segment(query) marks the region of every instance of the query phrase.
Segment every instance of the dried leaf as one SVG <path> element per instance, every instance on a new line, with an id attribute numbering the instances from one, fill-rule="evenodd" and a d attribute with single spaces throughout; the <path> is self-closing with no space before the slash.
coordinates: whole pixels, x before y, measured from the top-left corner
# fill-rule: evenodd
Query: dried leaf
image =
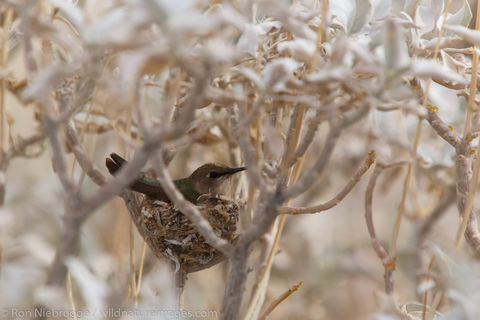
<path id="1" fill-rule="evenodd" d="M 349 33 L 354 34 L 361 31 L 364 27 L 370 20 L 373 14 L 373 9 L 370 0 L 355 0 L 354 10 L 349 22 Z"/>
<path id="2" fill-rule="evenodd" d="M 433 80 L 446 81 L 458 84 L 466 85 L 469 82 L 465 78 L 452 70 L 448 69 L 447 67 L 432 60 L 426 59 L 416 59 L 412 61 L 410 68 L 411 74 L 416 76 L 423 77 L 431 77 Z"/>
<path id="3" fill-rule="evenodd" d="M 472 18 L 472 14 L 469 3 L 468 1 L 464 1 L 462 6 L 456 13 L 452 14 L 449 13 L 447 16 L 446 23 L 448 25 L 457 25 L 467 27 L 469 24 Z M 443 15 L 442 15 L 438 23 L 438 28 L 441 28 L 440 27 L 443 22 Z M 450 36 L 453 35 L 449 32 L 445 32 L 444 36 Z"/>
<path id="4" fill-rule="evenodd" d="M 452 32 L 458 35 L 464 39 L 472 43 L 476 44 L 480 44 L 480 31 L 473 30 L 465 27 L 464 26 L 454 25 L 456 26 L 450 25 L 446 25 L 445 24 L 444 29 Z"/>

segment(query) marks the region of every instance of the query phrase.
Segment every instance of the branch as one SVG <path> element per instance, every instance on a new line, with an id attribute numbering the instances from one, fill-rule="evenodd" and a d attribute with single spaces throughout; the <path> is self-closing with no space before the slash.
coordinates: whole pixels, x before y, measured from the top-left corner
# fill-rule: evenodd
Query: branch
<path id="1" fill-rule="evenodd" d="M 294 198 L 308 189 L 323 171 L 330 158 L 337 140 L 340 134 L 341 128 L 331 122 L 330 125 L 330 130 L 326 140 L 325 145 L 323 149 L 313 167 L 306 171 L 303 175 L 294 185 L 290 186 L 284 191 L 284 195 L 287 199 Z"/>
<path id="2" fill-rule="evenodd" d="M 450 206 L 454 203 L 455 199 L 455 188 L 452 186 L 447 187 L 446 194 L 443 195 L 442 199 L 436 206 L 426 219 L 423 222 L 417 232 L 416 237 L 415 255 L 416 257 L 416 268 L 417 288 L 420 288 L 422 278 L 430 278 L 421 275 L 425 272 L 426 267 L 422 258 L 422 254 L 424 251 L 424 244 L 427 237 L 436 222 L 440 219 Z"/>
<path id="3" fill-rule="evenodd" d="M 286 189 L 282 194 L 288 199 L 294 198 L 307 190 L 323 171 L 329 160 L 342 129 L 346 128 L 359 120 L 368 114 L 369 106 L 366 104 L 353 112 L 344 116 L 342 120 L 339 122 L 330 121 L 330 130 L 324 147 L 313 167 L 306 171 L 300 179 L 294 184 Z"/>
<path id="4" fill-rule="evenodd" d="M 28 157 L 28 155 L 26 155 L 26 150 L 30 145 L 35 144 L 41 142 L 46 138 L 43 132 L 39 132 L 39 133 L 34 134 L 29 137 L 25 138 L 18 138 L 19 142 L 15 145 L 16 144 L 12 144 L 6 156 L 7 156 L 8 160 L 10 160 L 15 157 L 19 157 L 24 156 Z"/>
<path id="5" fill-rule="evenodd" d="M 383 261 L 388 258 L 388 253 L 380 243 L 377 238 L 373 221 L 373 214 L 372 210 L 373 204 L 373 194 L 376 183 L 378 177 L 384 169 L 377 164 L 375 167 L 373 172 L 368 183 L 365 195 L 365 216 L 367 227 L 371 240 L 373 248 L 379 258 Z"/>
<path id="6" fill-rule="evenodd" d="M 305 106 L 300 105 L 295 107 L 290 118 L 290 122 L 287 135 L 286 142 L 286 147 L 283 156 L 281 164 L 281 180 L 284 185 L 288 183 L 289 174 L 288 174 L 291 167 L 294 163 L 296 159 L 294 157 L 294 152 L 299 140 L 302 127 L 303 120 L 306 110 Z"/>
<path id="7" fill-rule="evenodd" d="M 385 280 L 385 290 L 387 294 L 393 293 L 393 281 L 392 276 L 395 269 L 395 258 L 392 259 L 377 238 L 373 221 L 373 194 L 377 179 L 384 169 L 398 166 L 408 164 L 408 161 L 399 161 L 385 165 L 377 163 L 371 177 L 370 178 L 365 195 L 365 218 L 373 249 L 384 265 L 385 272 L 384 276 Z"/>
<path id="8" fill-rule="evenodd" d="M 321 109 L 317 109 L 315 116 L 311 119 L 307 126 L 307 131 L 303 137 L 293 155 L 290 159 L 290 167 L 295 161 L 303 156 L 307 150 L 314 138 L 321 120 L 320 115 L 322 114 Z"/>
<path id="9" fill-rule="evenodd" d="M 47 282 L 48 285 L 62 286 L 64 282 L 67 271 L 64 261 L 67 257 L 76 254 L 78 248 L 80 232 L 81 227 L 91 212 L 109 200 L 109 199 L 118 194 L 134 180 L 137 178 L 140 171 L 147 161 L 149 152 L 153 152 L 146 145 L 136 153 L 134 158 L 121 168 L 114 178 L 101 186 L 93 196 L 85 199 L 72 208 L 72 212 L 68 214 L 64 215 L 64 225 L 60 237 L 59 247 L 57 249 L 54 260 L 52 264 Z"/>
<path id="10" fill-rule="evenodd" d="M 79 138 L 78 133 L 75 127 L 73 120 L 70 120 L 66 126 L 65 131 L 67 142 L 82 170 L 98 185 L 104 184 L 106 180 L 103 174 L 99 170 L 95 169 L 91 161 L 86 157 L 85 152 Z"/>
<path id="11" fill-rule="evenodd" d="M 468 243 L 473 249 L 478 257 L 480 255 L 480 233 L 478 228 L 476 215 L 472 213 L 473 198 L 470 200 L 470 190 L 472 181 L 469 159 L 471 156 L 471 148 L 468 141 L 472 137 L 468 134 L 462 139 L 451 131 L 448 127 L 438 116 L 433 108 L 428 108 L 428 115 L 427 119 L 432 127 L 437 133 L 441 137 L 456 149 L 456 160 L 455 158 L 457 189 L 457 206 L 461 217 L 465 220 L 466 225 L 461 226 L 461 230 L 465 230 L 464 234 Z M 457 234 L 457 243 L 459 243 L 458 236 L 462 232 Z M 478 167 L 477 172 L 478 175 Z"/>
<path id="12" fill-rule="evenodd" d="M 372 149 L 368 154 L 361 166 L 357 170 L 340 192 L 332 199 L 322 204 L 314 206 L 306 207 L 283 207 L 279 209 L 279 214 L 290 214 L 294 215 L 301 214 L 311 214 L 318 213 L 330 209 L 335 206 L 345 198 L 345 197 L 354 187 L 360 180 L 363 175 L 371 166 L 375 161 L 376 154 Z"/>
<path id="13" fill-rule="evenodd" d="M 73 183 L 68 176 L 66 167 L 64 154 L 62 152 L 62 148 L 58 136 L 57 130 L 57 126 L 55 122 L 50 116 L 46 115 L 43 121 L 42 125 L 42 129 L 45 135 L 49 140 L 52 149 L 53 157 L 53 161 L 54 169 L 61 183 L 63 188 L 67 192 L 68 201 L 71 201 L 74 193 L 75 187 Z M 69 204 L 70 206 L 73 204 Z"/>
<path id="14" fill-rule="evenodd" d="M 460 215 L 464 214 L 469 196 L 471 178 L 471 173 L 469 161 L 470 154 L 469 156 L 466 151 L 467 147 L 464 147 L 457 151 L 457 155 L 455 163 L 457 180 L 456 179 L 457 201 L 457 205 Z M 477 219 L 475 214 L 470 214 L 465 232 L 465 237 L 468 243 L 472 248 L 477 256 L 480 256 L 480 236 L 477 224 Z"/>
<path id="15" fill-rule="evenodd" d="M 435 107 L 428 107 L 428 113 L 427 120 L 432 127 L 438 135 L 446 141 L 456 149 L 460 146 L 461 142 L 460 137 L 453 132 L 443 121 L 438 115 L 434 108 Z"/>
<path id="16" fill-rule="evenodd" d="M 248 128 L 239 127 L 238 119 L 234 114 L 232 109 L 231 113 L 232 133 L 239 146 L 243 160 L 247 169 L 246 171 L 247 175 L 258 188 L 262 192 L 267 191 L 267 186 L 258 168 L 254 150 L 247 140 L 248 134 Z"/>
<path id="17" fill-rule="evenodd" d="M 296 284 L 290 288 L 280 296 L 272 302 L 266 310 L 260 315 L 259 319 L 261 320 L 265 320 L 270 313 L 280 304 L 300 288 L 303 283 L 302 281 L 301 281 Z"/>
<path id="18" fill-rule="evenodd" d="M 269 230 L 277 217 L 277 207 L 285 201 L 285 200 L 279 188 L 273 193 L 261 193 L 257 208 L 257 212 L 254 217 L 252 225 L 244 234 L 239 237 L 230 257 L 231 266 L 230 267 L 230 272 L 225 290 L 221 312 L 221 319 L 238 319 L 243 296 L 247 274 L 247 264 L 249 249 L 254 241 L 255 241 Z"/>

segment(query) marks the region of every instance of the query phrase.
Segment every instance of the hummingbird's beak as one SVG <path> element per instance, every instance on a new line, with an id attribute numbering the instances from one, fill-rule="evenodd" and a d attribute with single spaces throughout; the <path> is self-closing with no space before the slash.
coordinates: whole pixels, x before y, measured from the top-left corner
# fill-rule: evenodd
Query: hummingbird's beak
<path id="1" fill-rule="evenodd" d="M 230 172 L 228 173 L 231 174 L 235 174 L 235 173 L 243 171 L 247 169 L 246 167 L 241 167 L 237 168 L 232 168 Z"/>

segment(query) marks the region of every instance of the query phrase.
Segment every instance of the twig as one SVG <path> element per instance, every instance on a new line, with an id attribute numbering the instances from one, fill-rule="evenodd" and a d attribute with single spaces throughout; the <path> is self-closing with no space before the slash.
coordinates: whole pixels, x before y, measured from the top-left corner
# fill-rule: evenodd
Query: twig
<path id="1" fill-rule="evenodd" d="M 422 316 L 422 320 L 426 320 L 426 314 L 428 299 L 428 290 L 425 290 L 423 300 Z M 432 270 L 435 262 L 435 256 L 433 256 L 430 261 L 428 268 L 428 273 L 431 273 Z M 424 280 L 428 281 L 429 278 L 428 277 Z"/>
<path id="2" fill-rule="evenodd" d="M 60 238 L 61 240 L 53 261 L 47 281 L 48 285 L 63 285 L 67 269 L 64 263 L 67 256 L 75 254 L 78 246 L 80 231 L 81 226 L 90 213 L 104 203 L 109 199 L 119 193 L 136 178 L 148 158 L 148 154 L 153 148 L 145 145 L 138 153 L 136 157 L 122 168 L 115 178 L 108 182 L 104 183 L 98 191 L 92 196 L 81 201 L 78 194 L 76 197 L 71 198 L 69 205 L 72 211 L 64 216 L 64 224 Z M 66 192 L 70 187 L 72 191 L 67 192 L 67 196 L 73 192 L 73 186 L 66 176 L 66 169 L 60 145 L 57 137 L 56 126 L 59 124 L 48 117 L 44 119 L 44 132 L 50 141 L 54 155 L 54 161 L 57 172 L 62 183 L 66 185 Z M 77 160 L 86 173 L 96 182 L 102 182 L 103 176 L 94 168 L 91 163 L 85 155 L 72 121 L 67 125 L 66 134 L 67 142 L 71 147 Z M 72 99 L 65 98 L 64 103 L 72 103 Z M 72 109 L 65 105 L 61 110 L 69 110 Z"/>
<path id="3" fill-rule="evenodd" d="M 477 148 L 477 153 L 476 151 L 477 156 L 474 161 L 473 170 L 473 174 L 470 180 L 469 185 L 469 191 L 467 200 L 464 209 L 461 213 L 461 222 L 459 227 L 457 233 L 455 241 L 455 245 L 457 249 L 460 247 L 461 239 L 462 236 L 465 232 L 467 228 L 468 223 L 471 219 L 472 213 L 474 196 L 476 192 L 477 187 L 480 168 L 480 143 Z M 476 251 L 478 251 L 480 248 L 477 243 Z M 477 228 L 476 223 L 474 226 L 475 230 Z"/>
<path id="4" fill-rule="evenodd" d="M 425 267 L 424 262 L 422 258 L 422 254 L 424 251 L 424 244 L 427 237 L 436 222 L 440 219 L 450 206 L 454 203 L 455 199 L 455 187 L 448 187 L 444 193 L 440 202 L 436 206 L 430 214 L 420 226 L 416 235 L 416 244 L 415 248 L 416 256 L 416 260 L 417 288 L 419 287 L 422 280 L 421 274 L 425 272 Z"/>
<path id="5" fill-rule="evenodd" d="M 472 155 L 472 150 L 469 143 L 470 135 L 468 134 L 462 138 L 459 137 L 452 131 L 448 127 L 437 114 L 434 109 L 429 108 L 427 120 L 438 135 L 453 146 L 456 152 L 455 164 L 456 170 L 457 192 L 457 205 L 460 215 L 464 221 L 460 226 L 465 232 L 457 231 L 456 243 L 459 243 L 459 235 L 464 234 L 467 241 L 479 256 L 480 254 L 480 236 L 476 220 L 476 216 L 470 213 L 473 211 L 473 201 L 468 198 L 475 193 L 471 193 L 475 187 L 471 186 L 471 177 L 469 159 Z M 474 166 L 479 166 L 476 159 Z M 470 218 L 463 218 L 466 214 Z M 467 206 L 470 207 L 467 212 Z M 472 201 L 469 205 L 468 201 Z M 477 178 L 478 176 L 478 169 L 477 170 Z M 466 226 L 461 225 L 466 224 Z"/>
<path id="6" fill-rule="evenodd" d="M 373 193 L 378 177 L 382 172 L 383 168 L 378 165 L 376 165 L 373 172 L 371 176 L 366 190 L 365 199 L 365 216 L 367 227 L 372 243 L 372 245 L 377 255 L 383 262 L 388 256 L 387 252 L 380 243 L 377 238 L 374 226 L 373 219 L 372 207 L 373 199 Z"/>
<path id="7" fill-rule="evenodd" d="M 279 212 L 283 214 L 290 214 L 294 215 L 301 214 L 312 214 L 327 210 L 335 206 L 342 201 L 345 197 L 354 187 L 360 180 L 363 175 L 371 166 L 375 161 L 375 151 L 370 151 L 362 164 L 350 179 L 348 183 L 343 187 L 341 191 L 330 200 L 326 202 L 319 205 L 308 207 L 285 207 L 279 208 Z"/>
<path id="8" fill-rule="evenodd" d="M 369 105 L 365 105 L 349 114 L 343 116 L 343 119 L 339 122 L 331 120 L 330 123 L 330 130 L 326 140 L 325 145 L 320 155 L 312 167 L 303 173 L 302 177 L 291 186 L 287 187 L 283 194 L 287 199 L 294 198 L 308 189 L 323 171 L 332 153 L 337 140 L 342 130 L 358 121 L 369 113 Z"/>
<path id="9" fill-rule="evenodd" d="M 260 316 L 259 319 L 262 320 L 266 319 L 271 312 L 280 304 L 300 288 L 303 283 L 302 281 L 301 281 L 294 285 L 272 302 Z"/>
<path id="10" fill-rule="evenodd" d="M 65 160 L 64 154 L 61 147 L 57 132 L 57 127 L 55 123 L 50 116 L 45 116 L 42 129 L 45 135 L 49 140 L 52 148 L 53 158 L 53 162 L 55 170 L 64 190 L 65 190 L 67 194 L 68 200 L 72 200 L 73 195 L 75 191 L 75 188 L 73 183 L 68 176 Z M 73 204 L 68 204 L 71 206 Z"/>
<path id="11" fill-rule="evenodd" d="M 263 106 L 264 104 L 267 92 L 264 90 L 262 90 L 257 98 L 250 111 L 247 115 L 244 115 L 243 120 L 239 123 L 239 127 L 248 128 L 254 120 L 258 118 L 258 114 Z"/>
<path id="12" fill-rule="evenodd" d="M 476 151 L 477 156 L 473 165 L 473 175 L 470 181 L 469 193 L 464 210 L 461 214 L 462 219 L 456 237 L 455 245 L 457 249 L 460 247 L 461 237 L 464 234 L 473 211 L 473 202 L 477 186 L 480 167 L 480 144 L 479 144 Z M 468 106 L 464 129 L 464 136 L 467 136 L 471 129 L 472 124 L 473 112 L 479 112 L 475 102 L 475 98 L 477 90 L 477 80 L 478 58 L 478 45 L 475 44 L 474 48 L 475 48 L 472 58 L 472 66 L 470 88 L 467 106 Z M 480 26 L 480 3 L 477 2 L 477 12 L 475 26 L 475 30 L 479 30 Z M 476 223 L 473 227 L 475 231 L 477 228 Z M 477 244 L 476 250 L 480 249 Z"/>
<path id="13" fill-rule="evenodd" d="M 0 54 L 0 67 L 5 71 L 9 50 L 8 43 L 9 45 L 8 36 L 10 29 L 14 14 L 14 11 L 12 7 L 7 7 L 5 11 L 3 19 L 2 34 L 2 46 Z M 0 152 L 3 152 L 5 149 L 7 120 L 6 119 L 5 101 L 6 83 L 6 79 L 1 79 L 0 82 Z"/>
<path id="14" fill-rule="evenodd" d="M 138 306 L 138 296 L 136 280 L 135 263 L 134 237 L 134 223 L 131 219 L 129 222 L 129 254 L 130 282 L 129 286 L 132 298 L 135 305 L 136 306 Z"/>
<path id="15" fill-rule="evenodd" d="M 337 140 L 340 134 L 341 126 L 330 122 L 330 129 L 329 134 L 326 139 L 325 145 L 320 155 L 316 161 L 312 168 L 308 169 L 298 181 L 293 185 L 288 187 L 284 192 L 284 196 L 287 198 L 294 198 L 307 190 L 318 177 L 325 167 L 329 160 L 332 153 Z"/>
<path id="16" fill-rule="evenodd" d="M 95 169 L 91 161 L 86 157 L 85 152 L 82 145 L 73 121 L 69 121 L 66 126 L 65 131 L 67 142 L 74 155 L 76 160 L 79 164 L 82 169 L 96 184 L 100 185 L 104 184 L 106 180 L 103 174 L 99 170 Z"/>
<path id="17" fill-rule="evenodd" d="M 179 310 L 183 310 L 184 306 L 184 290 L 187 278 L 187 273 L 182 269 L 184 268 L 179 268 L 179 270 L 175 272 L 175 282 L 177 294 L 177 309 Z"/>
<path id="18" fill-rule="evenodd" d="M 461 143 L 461 138 L 447 126 L 439 116 L 433 107 L 428 108 L 428 115 L 426 119 L 438 135 L 446 141 L 452 146 L 456 149 L 460 147 Z"/>
<path id="19" fill-rule="evenodd" d="M 302 128 L 303 121 L 306 110 L 306 106 L 300 105 L 295 107 L 290 118 L 290 123 L 287 135 L 286 147 L 282 159 L 280 167 L 280 176 L 281 184 L 286 185 L 288 182 L 293 183 L 297 180 L 303 164 L 303 157 L 296 163 L 294 175 L 291 176 L 292 171 L 291 170 L 292 163 L 291 158 L 294 151 L 298 144 Z M 263 304 L 266 290 L 268 283 L 271 268 L 273 264 L 274 257 L 282 234 L 286 219 L 286 215 L 281 215 L 276 232 L 273 230 L 271 231 L 275 233 L 275 237 L 266 261 L 265 267 L 259 271 L 258 284 L 253 293 L 251 301 L 246 314 L 246 318 L 256 318 Z"/>
<path id="20" fill-rule="evenodd" d="M 373 248 L 379 258 L 384 266 L 385 270 L 385 290 L 387 294 L 393 293 L 393 281 L 392 276 L 395 269 L 395 258 L 389 255 L 377 238 L 373 221 L 373 194 L 377 179 L 384 169 L 409 164 L 409 161 L 398 161 L 386 165 L 379 163 L 377 163 L 371 176 L 365 194 L 365 216 L 367 227 L 371 240 Z"/>
<path id="21" fill-rule="evenodd" d="M 413 167 L 413 162 L 408 164 L 407 171 L 404 181 L 401 199 L 398 207 L 395 224 L 393 230 L 389 248 L 389 259 L 390 261 L 386 266 L 385 282 L 387 294 L 393 292 L 393 280 L 391 279 L 391 273 L 395 269 L 396 257 L 396 248 L 398 237 L 400 227 L 405 206 L 406 198 L 410 183 Z M 440 28 L 433 56 L 433 59 L 436 60 L 438 54 L 444 27 L 448 12 L 451 4 L 451 0 L 448 0 L 445 8 L 444 8 L 442 24 Z M 421 132 L 422 118 L 419 118 L 410 156 L 412 160 L 416 158 L 416 156 Z M 426 108 L 432 79 L 430 77 L 427 82 L 422 102 L 422 107 Z M 388 278 L 387 275 L 390 275 Z"/>
<path id="22" fill-rule="evenodd" d="M 281 220 L 276 220 L 271 230 L 259 239 L 261 248 L 259 263 L 257 267 L 258 270 L 256 276 L 255 281 L 252 287 L 252 294 L 250 294 L 250 299 L 246 314 L 244 319 L 249 319 L 257 317 L 259 315 L 266 293 L 264 289 L 265 283 L 269 281 L 270 274 L 269 272 L 265 272 L 268 266 L 270 260 L 269 257 L 272 252 L 272 248 L 276 240 Z"/>
<path id="23" fill-rule="evenodd" d="M 301 105 L 295 107 L 290 118 L 290 124 L 287 135 L 286 143 L 286 147 L 283 156 L 281 164 L 280 174 L 281 174 L 282 183 L 287 184 L 290 177 L 289 172 L 294 161 L 295 163 L 294 152 L 297 147 L 300 136 L 300 131 L 302 130 L 302 126 L 303 120 L 306 110 L 305 106 Z"/>
<path id="24" fill-rule="evenodd" d="M 466 141 L 461 148 L 457 151 L 457 155 L 455 161 L 457 181 L 457 206 L 460 214 L 464 213 L 467 203 L 469 195 L 471 179 L 471 175 L 469 159 L 470 155 L 468 155 L 467 150 L 469 149 Z M 465 237 L 468 243 L 475 252 L 477 256 L 480 256 L 480 236 L 477 224 L 477 219 L 475 214 L 471 214 L 469 219 L 467 221 L 467 227 L 465 231 Z"/>
<path id="25" fill-rule="evenodd" d="M 229 276 L 227 282 L 221 312 L 221 319 L 234 319 L 238 318 L 244 290 L 247 273 L 247 261 L 249 249 L 253 242 L 265 233 L 272 225 L 276 219 L 277 215 L 277 207 L 285 201 L 285 199 L 278 188 L 273 194 L 262 194 L 259 200 L 258 211 L 249 230 L 238 238 L 238 242 L 233 248 L 230 258 L 231 263 Z"/>
<path id="26" fill-rule="evenodd" d="M 67 273 L 66 286 L 65 290 L 66 289 L 69 305 L 72 311 L 73 311 L 77 310 L 76 309 L 75 301 L 73 297 L 72 285 L 71 276 L 70 272 Z M 74 313 L 74 320 L 77 320 L 76 313 L 75 311 Z"/>
<path id="27" fill-rule="evenodd" d="M 408 164 L 407 169 L 407 173 L 404 181 L 400 203 L 397 212 L 395 223 L 393 230 L 389 248 L 389 255 L 395 265 L 396 247 L 397 241 L 401 222 L 405 206 L 405 203 L 413 168 L 413 161 Z M 420 137 L 422 121 L 423 120 L 419 119 L 413 144 L 410 156 L 411 156 L 411 159 L 415 159 L 418 147 Z"/>
<path id="28" fill-rule="evenodd" d="M 289 160 L 290 160 L 290 165 L 294 165 L 292 164 L 299 159 L 304 155 L 314 138 L 321 120 L 320 116 L 321 116 L 322 112 L 318 108 L 316 114 L 307 126 L 307 130 L 300 142 L 300 143 Z"/>
<path id="29" fill-rule="evenodd" d="M 144 240 L 143 242 L 142 250 L 141 257 L 141 258 L 139 266 L 138 277 L 136 281 L 137 286 L 136 289 L 137 296 L 140 291 L 142 281 L 143 277 L 143 271 L 144 267 L 145 259 L 147 244 Z"/>
<path id="30" fill-rule="evenodd" d="M 437 205 L 427 218 L 422 224 L 418 232 L 417 248 L 421 248 L 427 236 L 430 232 L 433 226 L 438 220 L 446 211 L 455 200 L 455 189 L 450 186 L 442 197 L 442 201 L 437 204 Z"/>
<path id="31" fill-rule="evenodd" d="M 267 190 L 267 186 L 264 181 L 258 169 L 255 157 L 255 152 L 250 144 L 247 139 L 248 135 L 248 130 L 242 127 L 238 127 L 238 121 L 237 117 L 233 113 L 232 109 L 231 113 L 232 133 L 239 146 L 243 160 L 247 168 L 246 172 L 248 176 L 256 186 L 261 192 L 265 192 Z"/>

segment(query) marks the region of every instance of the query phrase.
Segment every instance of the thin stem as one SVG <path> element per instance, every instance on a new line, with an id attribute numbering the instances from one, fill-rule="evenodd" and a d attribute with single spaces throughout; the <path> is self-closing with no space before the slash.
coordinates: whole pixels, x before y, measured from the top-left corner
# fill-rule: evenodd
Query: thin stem
<path id="1" fill-rule="evenodd" d="M 177 297 L 177 309 L 179 310 L 183 310 L 184 306 L 184 291 L 187 278 L 187 273 L 182 269 L 184 268 L 180 268 L 176 273 L 175 271 L 175 281 Z"/>
<path id="2" fill-rule="evenodd" d="M 5 12 L 3 22 L 2 31 L 2 44 L 3 44 L 0 57 L 0 65 L 3 70 L 6 70 L 6 65 L 8 57 L 9 48 L 8 47 L 8 37 L 10 28 L 13 18 L 13 8 L 9 7 Z M 2 79 L 0 85 L 0 153 L 5 149 L 6 137 L 6 124 L 7 122 L 6 118 L 5 101 L 5 96 L 7 81 L 6 79 Z"/>
<path id="3" fill-rule="evenodd" d="M 330 209 L 335 206 L 342 201 L 345 197 L 355 186 L 359 182 L 361 178 L 364 174 L 371 166 L 375 161 L 375 151 L 370 151 L 362 164 L 353 175 L 349 180 L 347 184 L 330 200 L 324 203 L 315 206 L 305 207 L 283 207 L 279 209 L 279 212 L 283 214 L 289 214 L 293 215 L 302 214 L 311 214 L 318 213 Z"/>
<path id="4" fill-rule="evenodd" d="M 469 186 L 469 195 L 464 209 L 461 213 L 461 223 L 459 227 L 456 235 L 455 244 L 456 249 L 458 250 L 460 246 L 462 237 L 466 230 L 472 214 L 473 202 L 477 187 L 480 169 L 480 142 L 476 151 L 477 156 L 474 161 L 473 174 Z"/>
<path id="5" fill-rule="evenodd" d="M 468 223 L 472 214 L 473 202 L 477 187 L 480 167 L 480 142 L 476 152 L 476 158 L 473 167 L 473 174 L 470 182 L 468 198 L 464 209 L 461 213 L 461 223 L 458 229 L 455 242 L 455 246 L 458 251 L 461 243 L 461 239 L 467 228 Z M 470 130 L 473 116 L 473 113 L 478 111 L 475 101 L 475 98 L 477 90 L 477 80 L 478 58 L 478 44 L 473 47 L 475 48 L 472 59 L 472 72 L 469 95 L 467 105 L 468 106 L 464 129 L 464 140 Z M 479 30 L 480 26 L 480 4 L 477 0 L 477 6 L 475 30 Z"/>
<path id="6" fill-rule="evenodd" d="M 385 280 L 385 290 L 387 294 L 393 293 L 393 281 L 392 276 L 395 269 L 395 257 L 389 256 L 389 255 L 378 239 L 376 235 L 373 219 L 373 195 L 377 179 L 384 169 L 391 168 L 402 165 L 409 164 L 409 161 L 397 161 L 397 162 L 386 164 L 377 163 L 368 183 L 365 195 L 365 218 L 373 249 L 384 265 L 385 272 L 384 276 Z"/>
<path id="7" fill-rule="evenodd" d="M 413 162 L 411 162 L 408 166 L 403 186 L 402 194 L 399 206 L 397 212 L 396 219 L 390 243 L 389 250 L 390 259 L 394 259 L 396 252 L 396 246 L 400 227 L 405 206 L 406 197 L 410 183 L 411 176 L 413 168 Z M 452 0 L 448 0 L 445 9 L 443 13 L 443 20 L 439 32 L 433 56 L 433 60 L 437 59 L 444 28 L 444 25 L 446 21 L 447 15 L 449 11 Z M 422 121 L 421 117 L 418 122 L 416 131 L 414 141 L 411 152 L 411 159 L 414 160 L 416 157 L 421 131 Z M 422 102 L 422 106 L 424 109 L 427 105 L 428 97 L 432 79 L 429 77 L 425 90 Z"/>
<path id="8" fill-rule="evenodd" d="M 130 277 L 130 291 L 132 295 L 132 297 L 136 306 L 138 305 L 138 299 L 136 279 L 135 262 L 134 240 L 133 226 L 133 222 L 131 219 L 129 222 L 129 255 Z"/>
<path id="9" fill-rule="evenodd" d="M 402 194 L 396 217 L 389 248 L 389 254 L 391 258 L 395 257 L 396 253 L 396 245 L 405 205 L 406 198 L 408 189 L 409 186 L 413 168 L 413 161 L 408 164 L 407 171 L 403 185 Z M 411 159 L 415 159 L 418 147 L 420 137 L 422 121 L 419 119 L 417 126 L 414 142 L 411 153 Z"/>
<path id="10" fill-rule="evenodd" d="M 428 298 L 428 290 L 425 290 L 424 295 L 423 301 L 422 316 L 422 320 L 426 320 L 426 314 Z M 435 256 L 432 256 L 431 260 L 430 261 L 428 269 L 428 273 L 431 273 L 432 270 L 435 262 Z M 427 281 L 430 279 L 428 278 L 427 277 L 425 281 Z"/>
<path id="11" fill-rule="evenodd" d="M 66 288 L 67 295 L 71 310 L 73 311 L 72 313 L 74 317 L 74 320 L 76 320 L 77 319 L 77 315 L 75 311 L 76 309 L 75 302 L 73 296 L 72 283 L 71 276 L 70 272 L 67 272 L 66 279 Z"/>
<path id="12" fill-rule="evenodd" d="M 266 288 L 271 268 L 273 264 L 273 260 L 282 234 L 286 219 L 286 215 L 282 215 L 280 219 L 273 243 L 268 256 L 266 265 L 260 277 L 259 285 L 256 288 L 252 296 L 251 302 L 247 311 L 246 318 L 248 319 L 254 316 L 255 310 L 258 313 L 263 301 L 260 301 Z M 285 181 L 289 181 L 291 172 L 289 169 L 290 158 L 298 144 L 302 127 L 303 120 L 306 109 L 304 106 L 296 106 L 292 114 L 287 142 L 287 146 L 284 153 L 281 166 L 281 172 L 282 176 L 285 175 Z M 295 166 L 295 172 L 291 183 L 294 183 L 298 178 L 303 162 L 304 157 L 302 156 L 299 162 Z"/>
<path id="13" fill-rule="evenodd" d="M 299 289 L 303 283 L 302 281 L 301 281 L 294 285 L 272 302 L 260 316 L 259 319 L 262 320 L 266 319 L 271 312 L 279 305 L 291 295 L 295 292 L 299 290 Z"/>
<path id="14" fill-rule="evenodd" d="M 138 277 L 136 281 L 137 286 L 136 289 L 136 293 L 138 296 L 141 286 L 141 284 L 143 276 L 143 272 L 145 260 L 147 244 L 144 240 L 143 243 L 141 257 L 138 274 Z"/>

